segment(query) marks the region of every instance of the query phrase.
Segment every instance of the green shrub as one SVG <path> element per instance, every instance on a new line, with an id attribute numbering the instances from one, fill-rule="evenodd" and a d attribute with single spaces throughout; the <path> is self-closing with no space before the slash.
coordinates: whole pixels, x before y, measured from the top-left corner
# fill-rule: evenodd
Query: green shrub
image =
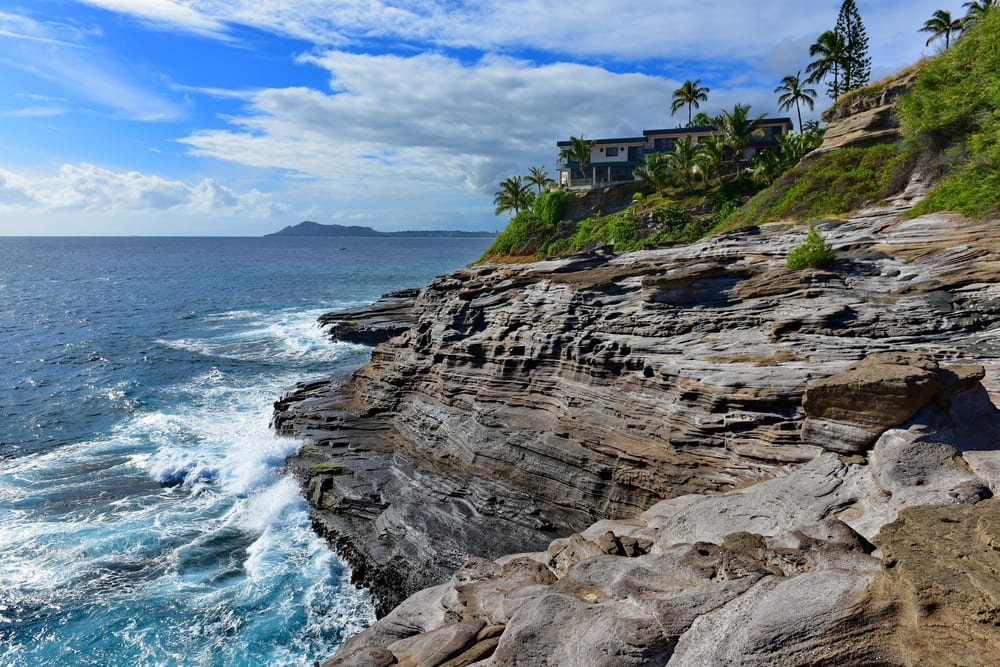
<path id="1" fill-rule="evenodd" d="M 521 211 L 516 215 L 485 252 L 483 257 L 502 256 L 525 257 L 536 255 L 541 247 L 546 243 L 550 235 L 547 231 L 547 226 L 538 215 L 531 211 Z"/>
<path id="2" fill-rule="evenodd" d="M 532 206 L 532 210 L 540 219 L 546 227 L 553 227 L 562 220 L 565 209 L 566 200 L 570 195 L 569 191 L 557 190 L 556 191 L 546 192 L 540 194 L 536 197 Z"/>
<path id="3" fill-rule="evenodd" d="M 835 261 L 835 255 L 834 251 L 815 228 L 814 224 L 810 222 L 805 240 L 788 254 L 786 266 L 790 269 L 815 268 L 829 268 L 833 266 Z"/>
<path id="4" fill-rule="evenodd" d="M 599 246 L 613 244 L 616 250 L 629 250 L 637 248 L 641 236 L 637 217 L 627 210 L 605 216 L 596 216 L 579 221 L 572 226 L 572 234 L 547 245 L 542 253 L 549 256 L 589 250 Z"/>

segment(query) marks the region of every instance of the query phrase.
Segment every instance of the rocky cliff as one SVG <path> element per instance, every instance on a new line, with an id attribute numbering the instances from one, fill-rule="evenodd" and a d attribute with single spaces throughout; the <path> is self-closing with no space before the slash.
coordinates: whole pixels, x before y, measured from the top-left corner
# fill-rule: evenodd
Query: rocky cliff
<path id="1" fill-rule="evenodd" d="M 785 270 L 783 257 L 801 238 L 802 230 L 778 225 L 689 245 L 621 255 L 589 255 L 519 266 L 477 266 L 438 278 L 421 290 L 412 314 L 417 325 L 375 348 L 371 362 L 345 384 L 319 382 L 296 389 L 277 404 L 275 427 L 311 440 L 295 464 L 305 481 L 318 524 L 354 562 L 362 582 L 373 588 L 384 613 L 404 595 L 447 578 L 466 558 L 543 548 L 555 537 L 583 529 L 595 520 L 633 516 L 665 498 L 694 493 L 716 493 L 779 475 L 812 459 L 841 434 L 828 418 L 807 423 L 802 401 L 806 387 L 877 351 L 921 351 L 940 361 L 967 360 L 986 367 L 985 385 L 995 396 L 1000 348 L 996 335 L 1000 297 L 996 287 L 997 257 L 991 222 L 975 223 L 944 214 L 906 220 L 890 207 L 818 225 L 839 253 L 834 271 Z"/>
<path id="2" fill-rule="evenodd" d="M 346 382 L 335 379 L 300 385 L 276 403 L 274 426 L 309 442 L 289 463 L 305 487 L 317 527 L 353 565 L 355 579 L 372 590 L 382 620 L 346 644 L 329 665 L 666 665 L 987 665 L 1000 653 L 1000 539 L 994 495 L 1000 488 L 1000 295 L 996 221 L 973 222 L 951 214 L 904 217 L 925 186 L 917 176 L 897 201 L 816 225 L 838 253 L 832 270 L 787 270 L 784 257 L 805 236 L 802 227 L 774 224 L 700 242 L 626 254 L 596 253 L 522 265 L 479 265 L 437 278 L 414 295 L 394 295 L 372 309 L 327 316 L 333 334 L 376 343 L 371 361 Z M 858 97 L 853 114 L 883 120 L 896 84 L 879 96 Z M 833 131 L 831 141 L 853 144 L 852 131 Z"/>
<path id="3" fill-rule="evenodd" d="M 812 159 L 825 152 L 848 146 L 861 146 L 898 140 L 901 136 L 899 123 L 895 113 L 895 101 L 909 91 L 920 69 L 914 67 L 875 85 L 850 92 L 820 116 L 828 124 L 823 145 L 812 154 Z"/>

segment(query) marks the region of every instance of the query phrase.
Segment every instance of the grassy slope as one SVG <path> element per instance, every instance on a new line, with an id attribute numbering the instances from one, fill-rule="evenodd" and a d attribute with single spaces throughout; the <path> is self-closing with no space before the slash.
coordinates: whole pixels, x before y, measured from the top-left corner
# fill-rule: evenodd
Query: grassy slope
<path id="1" fill-rule="evenodd" d="M 901 145 L 882 144 L 865 147 L 849 147 L 828 152 L 812 159 L 807 159 L 783 175 L 769 188 L 756 195 L 722 225 L 718 231 L 728 231 L 765 222 L 781 220 L 804 220 L 841 215 L 865 206 L 875 204 L 904 189 L 917 156 Z"/>
<path id="2" fill-rule="evenodd" d="M 911 93 L 900 102 L 899 110 L 905 135 L 909 141 L 937 158 L 929 166 L 935 168 L 942 177 L 935 189 L 912 211 L 915 215 L 937 210 L 955 210 L 975 219 L 1000 215 L 1000 8 L 989 13 L 982 22 L 965 33 L 950 50 L 929 61 L 919 75 Z"/>
<path id="3" fill-rule="evenodd" d="M 913 89 L 896 105 L 905 138 L 897 144 L 841 149 L 804 162 L 781 177 L 773 186 L 757 195 L 718 229 L 726 231 L 764 222 L 791 219 L 800 220 L 848 213 L 862 206 L 874 204 L 902 190 L 915 166 L 938 181 L 927 197 L 912 210 L 912 216 L 939 210 L 955 210 L 975 219 L 1000 214 L 1000 11 L 994 11 L 980 24 L 968 31 L 951 49 L 921 64 Z M 847 95 L 866 94 L 867 88 Z"/>

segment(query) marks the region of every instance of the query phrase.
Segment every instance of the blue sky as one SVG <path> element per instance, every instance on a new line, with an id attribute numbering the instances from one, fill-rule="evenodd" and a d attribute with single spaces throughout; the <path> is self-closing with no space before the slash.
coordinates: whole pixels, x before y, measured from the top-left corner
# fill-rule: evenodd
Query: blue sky
<path id="1" fill-rule="evenodd" d="M 500 229 L 508 220 L 493 216 L 492 194 L 498 181 L 540 165 L 554 173 L 557 141 L 580 135 L 590 138 L 638 135 L 646 128 L 675 126 L 687 117 L 669 115 L 671 93 L 686 79 L 699 79 L 712 89 L 703 110 L 713 115 L 737 102 L 751 104 L 754 112 L 780 116 L 773 90 L 783 76 L 805 68 L 810 43 L 835 23 L 841 0 L 788 1 L 562 0 L 461 1 L 390 0 L 0 0 L 0 235 L 261 235 L 304 219 L 384 229 Z M 936 51 L 917 30 L 938 7 L 962 15 L 960 1 L 857 1 L 869 38 L 875 80 Z M 828 102 L 818 84 L 814 119 Z"/>

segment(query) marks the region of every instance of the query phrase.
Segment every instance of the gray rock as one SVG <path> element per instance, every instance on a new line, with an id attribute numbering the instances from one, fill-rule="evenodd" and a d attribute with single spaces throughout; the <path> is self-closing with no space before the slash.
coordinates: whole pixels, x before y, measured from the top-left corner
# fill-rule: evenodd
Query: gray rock
<path id="1" fill-rule="evenodd" d="M 806 573 L 790 578 L 771 578 L 763 581 L 746 594 L 720 609 L 701 615 L 679 641 L 670 665 L 680 667 L 698 667 L 704 665 L 727 665 L 747 667 L 842 665 L 902 665 L 900 661 L 886 658 L 882 645 L 891 638 L 891 631 L 881 622 L 889 611 L 886 605 L 873 604 L 871 589 L 875 579 L 873 574 L 827 570 Z"/>
<path id="2" fill-rule="evenodd" d="M 482 622 L 460 622 L 447 625 L 432 631 L 406 638 L 393 643 L 388 648 L 395 655 L 400 667 L 437 667 L 464 652 L 476 644 L 478 633 L 486 625 Z"/>

